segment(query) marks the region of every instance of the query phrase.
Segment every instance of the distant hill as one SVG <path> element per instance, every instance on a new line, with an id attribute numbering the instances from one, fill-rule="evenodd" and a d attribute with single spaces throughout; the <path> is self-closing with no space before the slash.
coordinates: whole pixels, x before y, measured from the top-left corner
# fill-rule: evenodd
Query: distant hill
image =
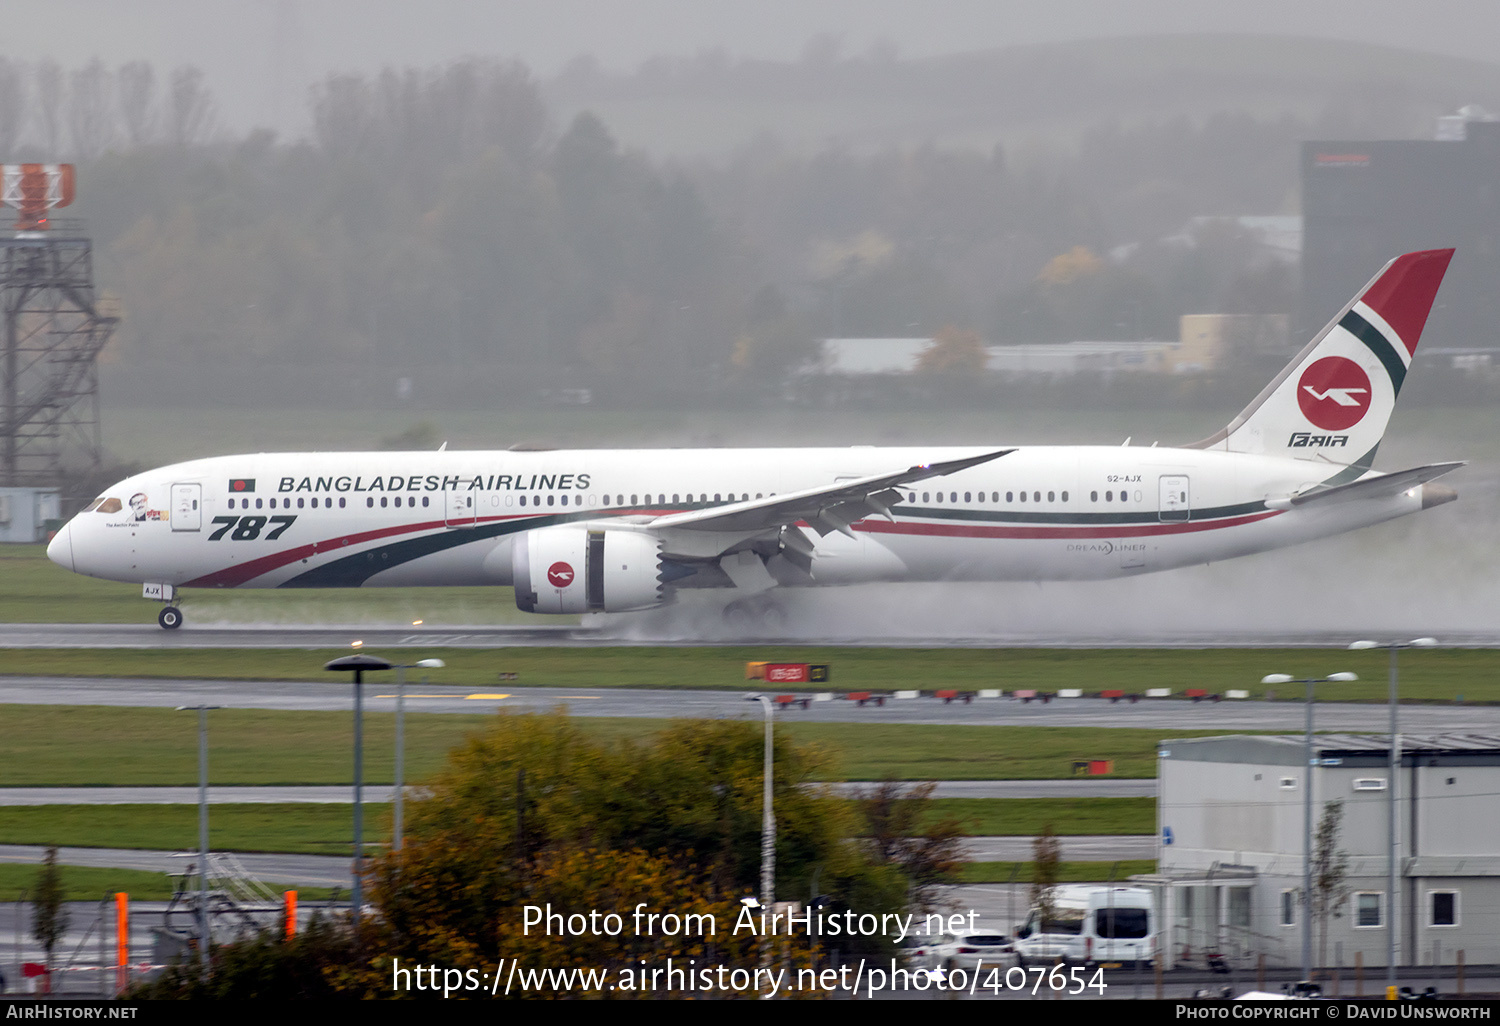
<path id="1" fill-rule="evenodd" d="M 1068 143 L 1084 130 L 1103 123 L 1136 124 L 1234 111 L 1272 120 L 1284 114 L 1319 123 L 1331 135 L 1347 130 L 1387 137 L 1429 136 L 1435 117 L 1472 102 L 1500 111 L 1500 64 L 1347 41 L 1265 35 L 1172 35 L 1032 45 L 909 61 L 880 55 L 825 61 L 776 62 L 732 60 L 722 53 L 652 60 L 631 74 L 610 73 L 580 62 L 544 84 L 545 93 L 563 124 L 584 108 L 598 113 L 623 143 L 660 156 L 714 156 L 768 134 L 796 150 L 835 143 L 856 149 L 925 144 L 989 146 L 1028 140 Z"/>

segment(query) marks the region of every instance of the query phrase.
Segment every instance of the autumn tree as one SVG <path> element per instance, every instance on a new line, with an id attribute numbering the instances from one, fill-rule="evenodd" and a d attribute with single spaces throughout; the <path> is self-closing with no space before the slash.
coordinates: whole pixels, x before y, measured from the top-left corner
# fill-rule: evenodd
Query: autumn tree
<path id="1" fill-rule="evenodd" d="M 1038 911 L 1038 921 L 1045 924 L 1056 918 L 1056 891 L 1061 865 L 1061 844 L 1052 825 L 1048 823 L 1043 828 L 1041 833 L 1033 839 L 1033 876 L 1029 892 L 1030 906 Z"/>
<path id="2" fill-rule="evenodd" d="M 14 152 L 26 119 L 28 96 L 20 65 L 0 56 L 0 153 L 10 154 Z"/>
<path id="3" fill-rule="evenodd" d="M 38 873 L 33 901 L 33 935 L 44 950 L 46 965 L 51 966 L 56 945 L 68 929 L 69 917 L 65 904 L 60 870 L 57 863 L 58 849 L 54 846 L 47 849 L 41 869 Z"/>
<path id="4" fill-rule="evenodd" d="M 324 1000 L 347 996 L 392 997 L 388 978 L 383 989 L 372 989 L 369 973 L 361 966 L 347 921 L 338 922 L 318 915 L 288 940 L 281 931 L 272 931 L 213 946 L 210 972 L 205 976 L 196 957 L 168 967 L 159 974 L 135 985 L 124 997 L 128 1000 Z"/>
<path id="5" fill-rule="evenodd" d="M 428 785 L 427 797 L 412 803 L 404 848 L 374 861 L 370 894 L 385 935 L 376 948 L 400 959 L 491 968 L 499 958 L 535 957 L 545 949 L 555 965 L 628 965 L 713 952 L 721 961 L 748 952 L 726 927 L 738 913 L 738 900 L 756 892 L 760 863 L 762 736 L 758 725 L 745 721 L 692 721 L 675 724 L 647 741 L 604 743 L 563 713 L 504 716 L 452 754 L 448 768 Z M 898 911 L 906 904 L 905 880 L 847 842 L 860 828 L 850 803 L 808 784 L 827 773 L 827 756 L 779 737 L 775 742 L 778 898 L 807 900 L 815 887 L 841 906 L 864 912 Z M 549 936 L 526 930 L 524 907 L 551 903 L 554 911 L 628 914 L 643 901 L 648 912 L 714 915 L 720 927 L 710 940 L 663 932 L 642 938 L 631 928 L 625 936 Z M 795 959 L 809 956 L 810 946 L 794 944 L 783 953 Z"/>
<path id="6" fill-rule="evenodd" d="M 1340 836 L 1344 809 L 1342 799 L 1325 803 L 1313 840 L 1312 887 L 1310 914 L 1319 927 L 1319 964 L 1326 964 L 1326 944 L 1329 918 L 1339 918 L 1351 894 L 1347 883 L 1349 859 L 1347 852 L 1340 847 Z"/>
<path id="7" fill-rule="evenodd" d="M 931 781 L 909 786 L 889 780 L 856 794 L 855 800 L 866 827 L 866 842 L 876 863 L 895 867 L 906 878 L 912 908 L 926 913 L 938 906 L 939 887 L 955 882 L 958 871 L 967 861 L 964 851 L 964 825 L 954 817 L 936 815 L 931 799 L 937 785 Z"/>
<path id="8" fill-rule="evenodd" d="M 916 367 L 917 373 L 971 380 L 985 371 L 988 356 L 977 332 L 948 325 L 942 328 L 927 347 L 919 354 Z"/>
<path id="9" fill-rule="evenodd" d="M 119 112 L 130 144 L 134 147 L 140 147 L 152 142 L 155 136 L 157 115 L 155 93 L 155 72 L 152 65 L 144 61 L 133 61 L 121 66 L 116 73 Z"/>

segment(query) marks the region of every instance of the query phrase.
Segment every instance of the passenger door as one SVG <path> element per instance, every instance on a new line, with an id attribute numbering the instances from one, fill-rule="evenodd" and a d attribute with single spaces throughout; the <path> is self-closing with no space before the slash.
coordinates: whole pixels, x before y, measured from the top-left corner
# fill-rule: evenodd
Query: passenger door
<path id="1" fill-rule="evenodd" d="M 1189 521 L 1191 516 L 1190 493 L 1190 481 L 1187 475 L 1162 475 L 1159 480 L 1159 520 L 1165 523 Z"/>
<path id="2" fill-rule="evenodd" d="M 196 483 L 178 483 L 171 486 L 171 529 L 175 532 L 196 532 L 201 530 L 202 517 L 201 502 L 201 485 Z"/>

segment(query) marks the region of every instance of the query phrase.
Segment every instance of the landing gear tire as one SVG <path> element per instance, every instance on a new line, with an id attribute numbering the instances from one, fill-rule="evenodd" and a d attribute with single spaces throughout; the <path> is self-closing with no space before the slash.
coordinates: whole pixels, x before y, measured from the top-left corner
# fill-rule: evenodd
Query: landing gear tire
<path id="1" fill-rule="evenodd" d="M 723 608 L 722 615 L 725 624 L 735 630 L 772 634 L 783 632 L 787 625 L 787 615 L 774 598 L 763 595 L 733 601 Z"/>
<path id="2" fill-rule="evenodd" d="M 760 626 L 766 632 L 772 634 L 784 633 L 787 625 L 787 613 L 778 605 L 768 603 L 760 612 Z"/>
<path id="3" fill-rule="evenodd" d="M 746 600 L 736 600 L 725 606 L 721 612 L 721 616 L 724 624 L 736 630 L 743 630 L 752 625 L 754 619 L 749 604 Z"/>
<path id="4" fill-rule="evenodd" d="M 159 626 L 164 629 L 171 630 L 179 628 L 184 620 L 180 609 L 173 606 L 166 606 L 160 612 L 158 618 Z"/>

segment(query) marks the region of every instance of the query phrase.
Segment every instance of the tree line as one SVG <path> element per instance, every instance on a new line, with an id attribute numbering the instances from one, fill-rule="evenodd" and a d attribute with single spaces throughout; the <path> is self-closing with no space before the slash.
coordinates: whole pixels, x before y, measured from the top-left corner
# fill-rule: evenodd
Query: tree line
<path id="1" fill-rule="evenodd" d="M 520 64 L 473 59 L 441 67 L 328 77 L 310 91 L 311 136 L 287 142 L 262 129 L 234 137 L 218 126 L 202 72 L 187 66 L 162 74 L 143 62 L 72 70 L 0 60 L 0 153 L 79 163 L 79 203 L 97 243 L 96 276 L 124 318 L 106 359 L 160 381 L 233 372 L 250 384 L 267 368 L 291 368 L 298 380 L 380 379 L 414 378 L 423 399 L 441 402 L 482 377 L 494 396 L 516 399 L 573 387 L 622 403 L 688 396 L 778 395 L 821 336 L 933 336 L 947 327 L 996 344 L 1088 338 L 1174 338 L 1182 312 L 1288 312 L 1297 288 L 1294 269 L 1268 258 L 1256 239 L 1227 219 L 1183 229 L 1194 216 L 1277 212 L 1294 207 L 1297 139 L 1344 122 L 1234 115 L 1157 125 L 1101 124 L 1067 148 L 791 148 L 765 136 L 718 160 L 666 161 L 622 146 L 601 117 L 585 112 L 559 126 L 536 79 Z"/>
<path id="2" fill-rule="evenodd" d="M 496 966 L 563 973 L 571 982 L 508 992 L 511 997 L 755 997 L 755 990 L 725 985 L 716 968 L 749 972 L 763 965 L 822 970 L 865 955 L 893 958 L 899 933 L 888 916 L 910 916 L 921 926 L 962 864 L 960 824 L 931 812 L 931 786 L 878 785 L 852 801 L 808 783 L 829 773 L 829 753 L 777 737 L 774 744 L 775 899 L 814 910 L 811 926 L 769 928 L 759 904 L 763 738 L 759 725 L 749 721 L 680 721 L 644 741 L 608 742 L 560 712 L 501 716 L 450 755 L 448 765 L 413 803 L 403 844 L 374 860 L 367 875 L 369 905 L 357 929 L 346 917 L 324 918 L 287 942 L 279 930 L 215 947 L 209 975 L 190 960 L 143 984 L 131 996 L 141 998 L 433 997 L 434 990 L 396 972 L 402 967 L 441 965 L 459 983 L 451 997 L 489 997 Z M 640 968 L 665 969 L 670 958 L 680 973 L 641 981 Z M 578 970 L 604 974 L 596 987 L 574 975 Z M 861 923 L 861 929 L 825 928 L 832 921 Z"/>

